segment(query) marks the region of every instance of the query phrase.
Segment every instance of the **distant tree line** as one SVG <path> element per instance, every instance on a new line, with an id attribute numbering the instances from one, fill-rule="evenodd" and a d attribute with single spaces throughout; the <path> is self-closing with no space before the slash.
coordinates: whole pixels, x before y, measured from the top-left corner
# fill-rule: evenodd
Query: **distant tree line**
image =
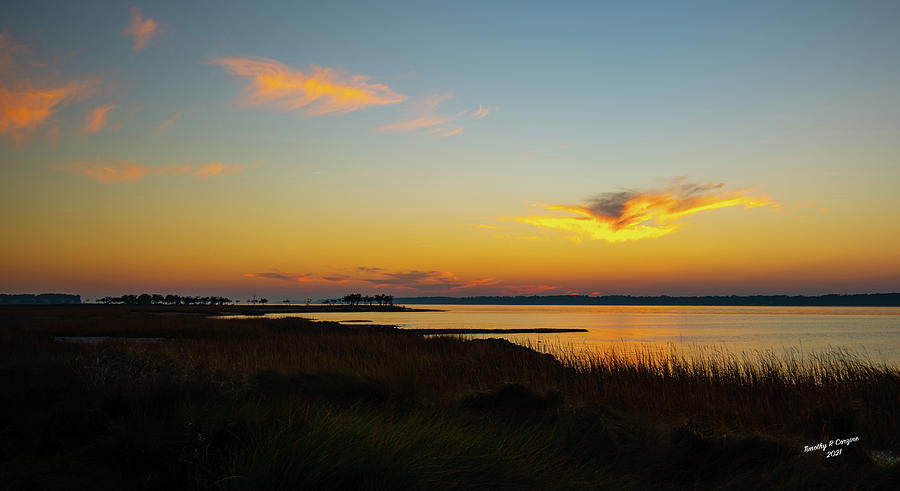
<path id="1" fill-rule="evenodd" d="M 372 296 L 355 293 L 346 295 L 344 297 L 324 300 L 323 303 L 328 304 L 338 304 L 357 305 L 364 304 L 373 305 L 373 303 L 377 303 L 379 305 L 393 305 L 394 296 L 386 294 L 379 294 Z"/>
<path id="2" fill-rule="evenodd" d="M 255 294 L 251 297 L 252 298 L 247 300 L 248 303 L 253 304 L 264 304 L 268 303 L 268 299 L 264 298 L 258 298 Z M 286 300 L 285 303 L 289 303 L 289 300 Z"/>
<path id="3" fill-rule="evenodd" d="M 597 296 L 575 295 L 493 296 L 459 297 L 449 297 L 443 296 L 398 298 L 401 303 L 410 304 L 529 305 L 661 305 L 684 306 L 875 306 L 879 307 L 900 306 L 900 293 L 879 293 L 877 294 L 831 294 L 816 296 L 761 295 L 741 296 L 734 295 L 728 296 L 639 296 L 619 295 Z"/>
<path id="4" fill-rule="evenodd" d="M 51 304 L 81 304 L 81 299 L 80 295 L 49 293 L 41 294 L 0 294 L 0 304 L 42 304 L 46 305 Z"/>
<path id="5" fill-rule="evenodd" d="M 225 297 L 211 296 L 184 296 L 171 294 L 165 295 L 144 293 L 139 295 L 124 295 L 117 297 L 105 297 L 98 299 L 98 303 L 111 304 L 142 305 L 157 305 L 161 304 L 170 305 L 223 305 L 233 301 Z"/>

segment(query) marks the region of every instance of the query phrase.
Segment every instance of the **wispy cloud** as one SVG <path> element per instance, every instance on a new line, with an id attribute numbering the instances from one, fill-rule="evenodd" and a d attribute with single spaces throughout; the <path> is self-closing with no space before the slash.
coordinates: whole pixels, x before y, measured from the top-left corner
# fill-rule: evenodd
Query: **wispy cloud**
<path id="1" fill-rule="evenodd" d="M 496 107 L 484 107 L 480 103 L 478 109 L 471 113 L 471 117 L 474 119 L 480 119 L 487 116 L 491 112 L 497 109 Z"/>
<path id="2" fill-rule="evenodd" d="M 502 282 L 492 278 L 482 278 L 471 280 L 462 280 L 452 273 L 443 271 L 429 270 L 414 270 L 392 271 L 381 268 L 371 267 L 358 267 L 351 273 L 316 276 L 311 274 L 297 274 L 277 272 L 255 273 L 244 274 L 249 277 L 286 281 L 297 283 L 302 283 L 306 286 L 316 286 L 320 287 L 336 284 L 355 284 L 359 287 L 385 288 L 424 292 L 450 292 L 464 290 L 471 288 L 493 286 Z"/>
<path id="3" fill-rule="evenodd" d="M 82 130 L 86 133 L 94 133 L 102 129 L 107 125 L 108 113 L 115 108 L 115 105 L 106 105 L 93 108 L 85 115 L 85 121 Z"/>
<path id="4" fill-rule="evenodd" d="M 464 127 L 461 126 L 456 128 L 437 128 L 431 131 L 432 133 L 437 135 L 442 138 L 450 137 L 458 134 L 464 131 Z"/>
<path id="5" fill-rule="evenodd" d="M 489 286 L 498 284 L 501 281 L 493 278 L 484 278 L 466 282 L 462 284 L 449 288 L 452 290 L 460 290 L 477 287 Z"/>
<path id="6" fill-rule="evenodd" d="M 197 167 L 190 165 L 179 165 L 149 166 L 142 163 L 119 160 L 98 160 L 67 163 L 56 166 L 58 170 L 84 175 L 99 181 L 108 183 L 137 181 L 149 176 L 173 176 L 184 175 L 202 179 L 220 175 L 232 174 L 262 165 L 258 163 L 253 165 L 225 164 L 218 162 L 211 162 Z"/>
<path id="7" fill-rule="evenodd" d="M 0 85 L 0 133 L 11 135 L 16 142 L 22 142 L 32 130 L 42 125 L 56 112 L 66 105 L 83 95 L 91 89 L 89 84 L 78 81 L 73 81 L 57 87 L 40 87 L 33 85 L 28 81 L 24 81 L 14 88 Z"/>
<path id="8" fill-rule="evenodd" d="M 103 182 L 114 182 L 135 181 L 139 180 L 148 175 L 159 175 L 162 169 L 154 169 L 143 164 L 124 161 L 108 162 L 110 161 L 97 161 L 95 162 L 74 162 L 57 166 L 58 170 L 81 174 Z"/>
<path id="9" fill-rule="evenodd" d="M 508 294 L 521 295 L 533 295 L 557 289 L 558 287 L 553 285 L 533 284 L 523 284 L 521 285 L 508 285 L 501 288 L 502 291 Z"/>
<path id="10" fill-rule="evenodd" d="M 47 122 L 53 114 L 72 102 L 82 99 L 93 91 L 95 83 L 89 80 L 44 80 L 33 68 L 41 64 L 22 58 L 30 51 L 26 45 L 15 43 L 8 33 L 0 32 L 0 133 L 11 136 L 17 143 L 22 143 L 33 130 Z"/>
<path id="11" fill-rule="evenodd" d="M 124 34 L 132 38 L 134 43 L 134 52 L 138 53 L 144 50 L 152 39 L 158 35 L 160 28 L 159 22 L 152 18 L 144 17 L 141 11 L 136 7 L 131 7 L 131 17 L 128 26 L 123 30 Z"/>
<path id="12" fill-rule="evenodd" d="M 445 123 L 454 119 L 445 116 L 433 115 L 425 115 L 420 117 L 408 120 L 401 121 L 391 124 L 379 127 L 379 131 L 389 133 L 408 132 L 431 127 Z"/>
<path id="13" fill-rule="evenodd" d="M 461 279 L 451 272 L 434 270 L 417 270 L 391 271 L 380 268 L 372 268 L 360 267 L 356 270 L 367 274 L 357 279 L 371 284 L 376 287 L 391 287 L 422 291 L 456 291 L 481 286 L 495 285 L 501 281 L 491 278 L 483 278 L 471 280 L 465 280 Z"/>
<path id="14" fill-rule="evenodd" d="M 438 114 L 438 107 L 453 96 L 449 93 L 443 93 L 429 96 L 415 105 L 417 111 L 423 115 L 378 127 L 376 131 L 387 133 L 393 133 L 410 132 L 427 129 L 428 133 L 444 138 L 459 134 L 464 131 L 464 127 L 456 123 L 468 113 L 476 120 L 488 115 L 489 109 L 481 106 L 474 112 L 467 109 L 458 112 L 453 116 Z"/>
<path id="15" fill-rule="evenodd" d="M 252 167 L 257 167 L 259 164 L 249 166 L 237 164 L 225 164 L 219 161 L 220 162 L 211 162 L 203 165 L 197 169 L 191 171 L 191 175 L 198 178 L 207 178 L 219 175 L 227 175 L 237 173 Z"/>
<path id="16" fill-rule="evenodd" d="M 248 273 L 243 276 L 254 278 L 272 279 L 290 282 L 297 282 L 301 283 L 315 281 L 307 275 L 294 275 L 276 272 L 264 272 L 262 273 Z"/>
<path id="17" fill-rule="evenodd" d="M 162 123 L 153 130 L 152 134 L 156 135 L 165 132 L 170 126 L 182 116 L 182 112 L 179 111 L 170 118 Z"/>
<path id="18" fill-rule="evenodd" d="M 360 278 L 361 281 L 365 281 L 370 283 L 377 287 L 384 287 L 389 286 L 420 290 L 438 290 L 455 288 L 464 285 L 452 273 L 439 271 L 415 270 L 410 270 L 406 271 L 382 271 L 375 275 L 365 278 Z"/>
<path id="19" fill-rule="evenodd" d="M 303 72 L 273 59 L 258 57 L 228 57 L 214 59 L 212 63 L 221 65 L 228 73 L 250 80 L 243 94 L 242 105 L 246 107 L 266 106 L 287 112 L 306 107 L 306 115 L 317 116 L 328 114 L 343 114 L 375 105 L 395 104 L 404 101 L 407 97 L 394 92 L 386 85 L 370 82 L 371 77 L 359 75 L 344 75 L 331 68 L 324 68 L 313 65 Z"/>
<path id="20" fill-rule="evenodd" d="M 746 191 L 724 191 L 724 184 L 692 184 L 679 177 L 670 187 L 659 190 L 633 190 L 601 193 L 589 199 L 581 205 L 564 205 L 537 204 L 549 210 L 566 212 L 568 216 L 534 216 L 514 217 L 518 221 L 527 224 L 570 232 L 583 236 L 612 243 L 661 237 L 675 232 L 679 227 L 679 219 L 701 212 L 736 206 L 751 208 L 766 206 L 778 206 L 765 196 L 748 196 Z"/>

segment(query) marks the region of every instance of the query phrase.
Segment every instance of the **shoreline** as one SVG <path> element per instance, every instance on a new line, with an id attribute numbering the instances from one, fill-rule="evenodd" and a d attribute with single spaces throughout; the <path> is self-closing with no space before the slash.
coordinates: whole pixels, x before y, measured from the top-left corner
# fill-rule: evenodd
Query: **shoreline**
<path id="1" fill-rule="evenodd" d="M 267 314 L 294 313 L 357 313 L 380 312 L 442 312 L 442 309 L 414 308 L 398 305 L 389 306 L 367 305 L 363 306 L 345 305 L 328 305 L 312 304 L 308 306 L 302 305 L 162 305 L 90 304 L 57 304 L 51 305 L 29 304 L 4 304 L 0 306 L 0 311 L 26 311 L 36 309 L 44 309 L 51 311 L 70 309 L 82 309 L 82 311 L 96 309 L 100 312 L 118 312 L 145 313 L 159 315 L 186 315 L 223 316 L 231 315 L 262 316 Z"/>

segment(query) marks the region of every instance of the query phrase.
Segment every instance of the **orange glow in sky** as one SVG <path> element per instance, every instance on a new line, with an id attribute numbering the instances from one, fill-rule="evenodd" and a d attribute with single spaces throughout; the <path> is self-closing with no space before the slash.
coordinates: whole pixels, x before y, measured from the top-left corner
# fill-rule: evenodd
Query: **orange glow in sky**
<path id="1" fill-rule="evenodd" d="M 396 104 L 405 100 L 405 96 L 395 93 L 386 85 L 368 82 L 371 77 L 358 75 L 342 76 L 330 68 L 324 68 L 313 65 L 304 73 L 272 59 L 259 57 L 229 57 L 215 59 L 213 63 L 222 65 L 230 74 L 249 79 L 250 83 L 244 93 L 243 104 L 248 107 L 252 106 L 265 105 L 288 111 L 310 106 L 307 110 L 308 116 L 318 116 L 328 114 L 342 114 L 374 105 Z"/>
<path id="2" fill-rule="evenodd" d="M 209 9 L 188 1 L 98 6 L 88 1 L 49 10 L 43 2 L 0 2 L 0 214 L 6 231 L 0 243 L 0 293 L 73 292 L 92 298 L 144 291 L 243 298 L 255 293 L 277 299 L 328 298 L 356 291 L 401 296 L 448 295 L 610 294 L 687 295 L 858 293 L 900 291 L 900 12 L 894 2 L 836 3 L 809 16 L 809 8 L 787 1 L 777 12 L 729 2 L 701 11 L 661 3 L 651 16 L 627 2 L 587 2 L 561 10 L 550 3 L 479 2 L 477 16 L 471 7 L 448 1 L 439 15 L 418 5 L 285 2 L 275 10 L 222 0 Z"/>

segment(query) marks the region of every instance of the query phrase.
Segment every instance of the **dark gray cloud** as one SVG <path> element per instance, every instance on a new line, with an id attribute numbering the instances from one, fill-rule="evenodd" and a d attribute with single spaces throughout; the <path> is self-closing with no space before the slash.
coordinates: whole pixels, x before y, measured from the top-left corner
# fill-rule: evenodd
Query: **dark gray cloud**
<path id="1" fill-rule="evenodd" d="M 623 191 L 619 192 L 608 192 L 600 193 L 588 199 L 585 204 L 586 208 L 593 214 L 600 217 L 618 218 L 622 216 L 627 202 L 640 194 L 639 192 L 631 191 Z"/>
<path id="2" fill-rule="evenodd" d="M 378 285 L 387 285 L 400 286 L 421 289 L 442 289 L 455 287 L 464 285 L 450 273 L 438 271 L 426 271 L 414 270 L 393 272 L 384 270 L 380 268 L 369 268 L 367 270 L 379 272 L 377 277 L 360 278 L 365 281 Z"/>
<path id="3" fill-rule="evenodd" d="M 276 279 L 288 281 L 296 281 L 297 275 L 290 275 L 274 272 L 266 272 L 262 273 L 251 273 L 247 276 L 271 279 Z"/>
<path id="4" fill-rule="evenodd" d="M 354 275 L 338 274 L 326 276 L 314 276 L 309 274 L 299 275 L 276 272 L 250 273 L 244 275 L 248 277 L 288 281 L 298 283 L 333 283 L 364 282 L 376 287 L 389 287 L 406 288 L 424 291 L 449 290 L 456 290 L 498 283 L 490 277 L 467 282 L 461 280 L 449 272 L 430 270 L 389 271 L 383 268 L 359 266 L 354 270 L 363 274 L 358 276 Z"/>

